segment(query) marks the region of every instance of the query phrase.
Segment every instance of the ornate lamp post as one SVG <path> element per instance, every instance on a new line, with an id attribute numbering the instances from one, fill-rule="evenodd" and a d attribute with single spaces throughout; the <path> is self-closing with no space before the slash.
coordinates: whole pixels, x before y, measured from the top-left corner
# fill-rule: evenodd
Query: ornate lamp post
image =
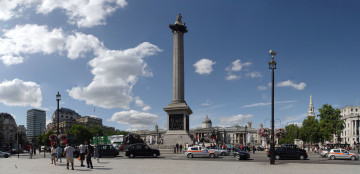
<path id="1" fill-rule="evenodd" d="M 275 164 L 275 152 L 274 131 L 274 71 L 276 68 L 276 62 L 274 61 L 274 57 L 276 54 L 276 52 L 272 50 L 269 51 L 271 52 L 269 52 L 272 57 L 272 59 L 269 63 L 269 69 L 273 70 L 272 71 L 272 110 L 271 127 L 271 134 L 270 151 L 270 164 Z"/>
<path id="2" fill-rule="evenodd" d="M 61 99 L 61 94 L 60 96 L 59 91 L 57 95 L 56 94 L 57 106 L 57 138 L 59 134 L 59 102 Z"/>
<path id="3" fill-rule="evenodd" d="M 358 141 L 357 145 L 358 147 L 358 154 L 359 156 L 359 151 L 360 145 L 359 144 L 360 140 L 359 136 L 360 132 L 359 128 L 360 120 L 359 122 L 360 115 L 357 115 L 358 120 L 357 123 L 358 121 L 357 125 L 357 129 Z"/>

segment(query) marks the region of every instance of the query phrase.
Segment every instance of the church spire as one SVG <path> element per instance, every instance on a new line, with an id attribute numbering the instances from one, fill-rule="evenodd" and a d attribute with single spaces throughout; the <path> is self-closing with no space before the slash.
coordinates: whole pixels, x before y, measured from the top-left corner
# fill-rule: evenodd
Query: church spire
<path id="1" fill-rule="evenodd" d="M 307 116 L 315 116 L 313 103 L 312 99 L 312 95 L 310 95 L 310 103 L 309 104 Z"/>

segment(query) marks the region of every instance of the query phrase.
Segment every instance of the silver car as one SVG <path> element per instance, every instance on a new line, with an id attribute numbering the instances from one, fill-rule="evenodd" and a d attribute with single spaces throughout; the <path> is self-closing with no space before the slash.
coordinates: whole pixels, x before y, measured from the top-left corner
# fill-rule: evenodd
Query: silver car
<path id="1" fill-rule="evenodd" d="M 327 155 L 328 159 L 334 160 L 335 159 L 346 159 L 357 160 L 358 158 L 357 154 L 352 153 L 344 149 L 331 149 Z"/>
<path id="2" fill-rule="evenodd" d="M 220 156 L 226 156 L 230 155 L 230 151 L 226 149 L 219 149 L 215 147 L 217 146 L 210 146 L 206 147 L 207 149 L 214 150 L 218 150 L 220 154 Z"/>
<path id="3" fill-rule="evenodd" d="M 189 147 L 186 152 L 186 156 L 189 158 L 198 157 L 208 157 L 212 158 L 219 157 L 220 153 L 218 150 L 212 149 L 208 149 L 204 147 L 198 146 L 192 146 L 194 147 Z"/>
<path id="4" fill-rule="evenodd" d="M 0 156 L 3 157 L 7 158 L 11 156 L 11 154 L 7 152 L 0 151 Z"/>

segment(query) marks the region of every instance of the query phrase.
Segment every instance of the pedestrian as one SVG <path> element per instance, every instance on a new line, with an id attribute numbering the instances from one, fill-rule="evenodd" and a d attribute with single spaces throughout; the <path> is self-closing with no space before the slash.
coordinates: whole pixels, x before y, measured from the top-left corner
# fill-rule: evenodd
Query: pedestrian
<path id="1" fill-rule="evenodd" d="M 81 167 L 84 167 L 86 165 L 83 165 L 83 162 L 85 158 L 85 145 L 84 144 L 80 144 L 79 148 L 80 154 Z"/>
<path id="2" fill-rule="evenodd" d="M 97 159 L 98 164 L 99 162 L 99 151 L 98 146 L 95 146 L 94 151 L 94 159 Z"/>
<path id="3" fill-rule="evenodd" d="M 176 152 L 176 145 L 173 146 L 174 150 L 174 155 Z"/>
<path id="4" fill-rule="evenodd" d="M 179 153 L 179 144 L 177 142 L 176 147 L 176 153 Z"/>
<path id="5" fill-rule="evenodd" d="M 254 144 L 253 149 L 253 154 L 255 154 L 256 148 Z"/>
<path id="6" fill-rule="evenodd" d="M 36 155 L 36 150 L 35 146 L 33 150 L 34 156 Z"/>
<path id="7" fill-rule="evenodd" d="M 32 149 L 31 147 L 29 151 L 30 157 L 30 159 L 32 159 L 33 151 L 32 153 Z"/>
<path id="8" fill-rule="evenodd" d="M 57 157 L 56 161 L 57 163 L 59 158 L 60 160 L 60 164 L 62 161 L 62 148 L 59 146 L 57 149 Z"/>
<path id="9" fill-rule="evenodd" d="M 52 163 L 50 163 L 56 165 L 56 160 L 55 159 L 57 155 L 57 149 L 56 145 L 53 145 L 52 149 L 51 150 L 51 159 Z"/>
<path id="10" fill-rule="evenodd" d="M 183 148 L 182 144 L 179 145 L 180 153 L 182 153 L 182 148 Z"/>
<path id="11" fill-rule="evenodd" d="M 93 167 L 91 157 L 93 155 L 93 151 L 94 151 L 92 146 L 87 142 L 86 143 L 87 147 L 87 151 L 86 158 L 87 168 L 89 168 L 93 169 Z"/>
<path id="12" fill-rule="evenodd" d="M 68 144 L 66 144 L 66 148 L 65 148 L 63 153 L 65 156 L 66 157 L 67 169 L 69 169 L 69 163 L 71 163 L 72 169 L 73 171 L 74 169 L 74 161 L 73 154 L 75 150 L 75 149 Z"/>

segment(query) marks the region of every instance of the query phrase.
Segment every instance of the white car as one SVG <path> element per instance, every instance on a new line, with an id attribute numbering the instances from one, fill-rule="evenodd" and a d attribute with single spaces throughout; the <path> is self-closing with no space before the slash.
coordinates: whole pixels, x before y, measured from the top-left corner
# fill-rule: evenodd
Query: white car
<path id="1" fill-rule="evenodd" d="M 11 154 L 7 152 L 0 151 L 0 156 L 3 157 L 7 158 L 11 156 Z"/>
<path id="2" fill-rule="evenodd" d="M 208 149 L 204 147 L 198 146 L 192 146 L 194 147 L 189 147 L 186 152 L 186 156 L 189 158 L 198 157 L 208 157 L 212 158 L 219 157 L 220 153 L 218 150 L 212 149 Z"/>
<path id="3" fill-rule="evenodd" d="M 335 159 L 347 159 L 356 160 L 358 159 L 357 154 L 351 153 L 348 151 L 344 149 L 331 149 L 327 155 L 328 159 L 334 160 Z"/>

